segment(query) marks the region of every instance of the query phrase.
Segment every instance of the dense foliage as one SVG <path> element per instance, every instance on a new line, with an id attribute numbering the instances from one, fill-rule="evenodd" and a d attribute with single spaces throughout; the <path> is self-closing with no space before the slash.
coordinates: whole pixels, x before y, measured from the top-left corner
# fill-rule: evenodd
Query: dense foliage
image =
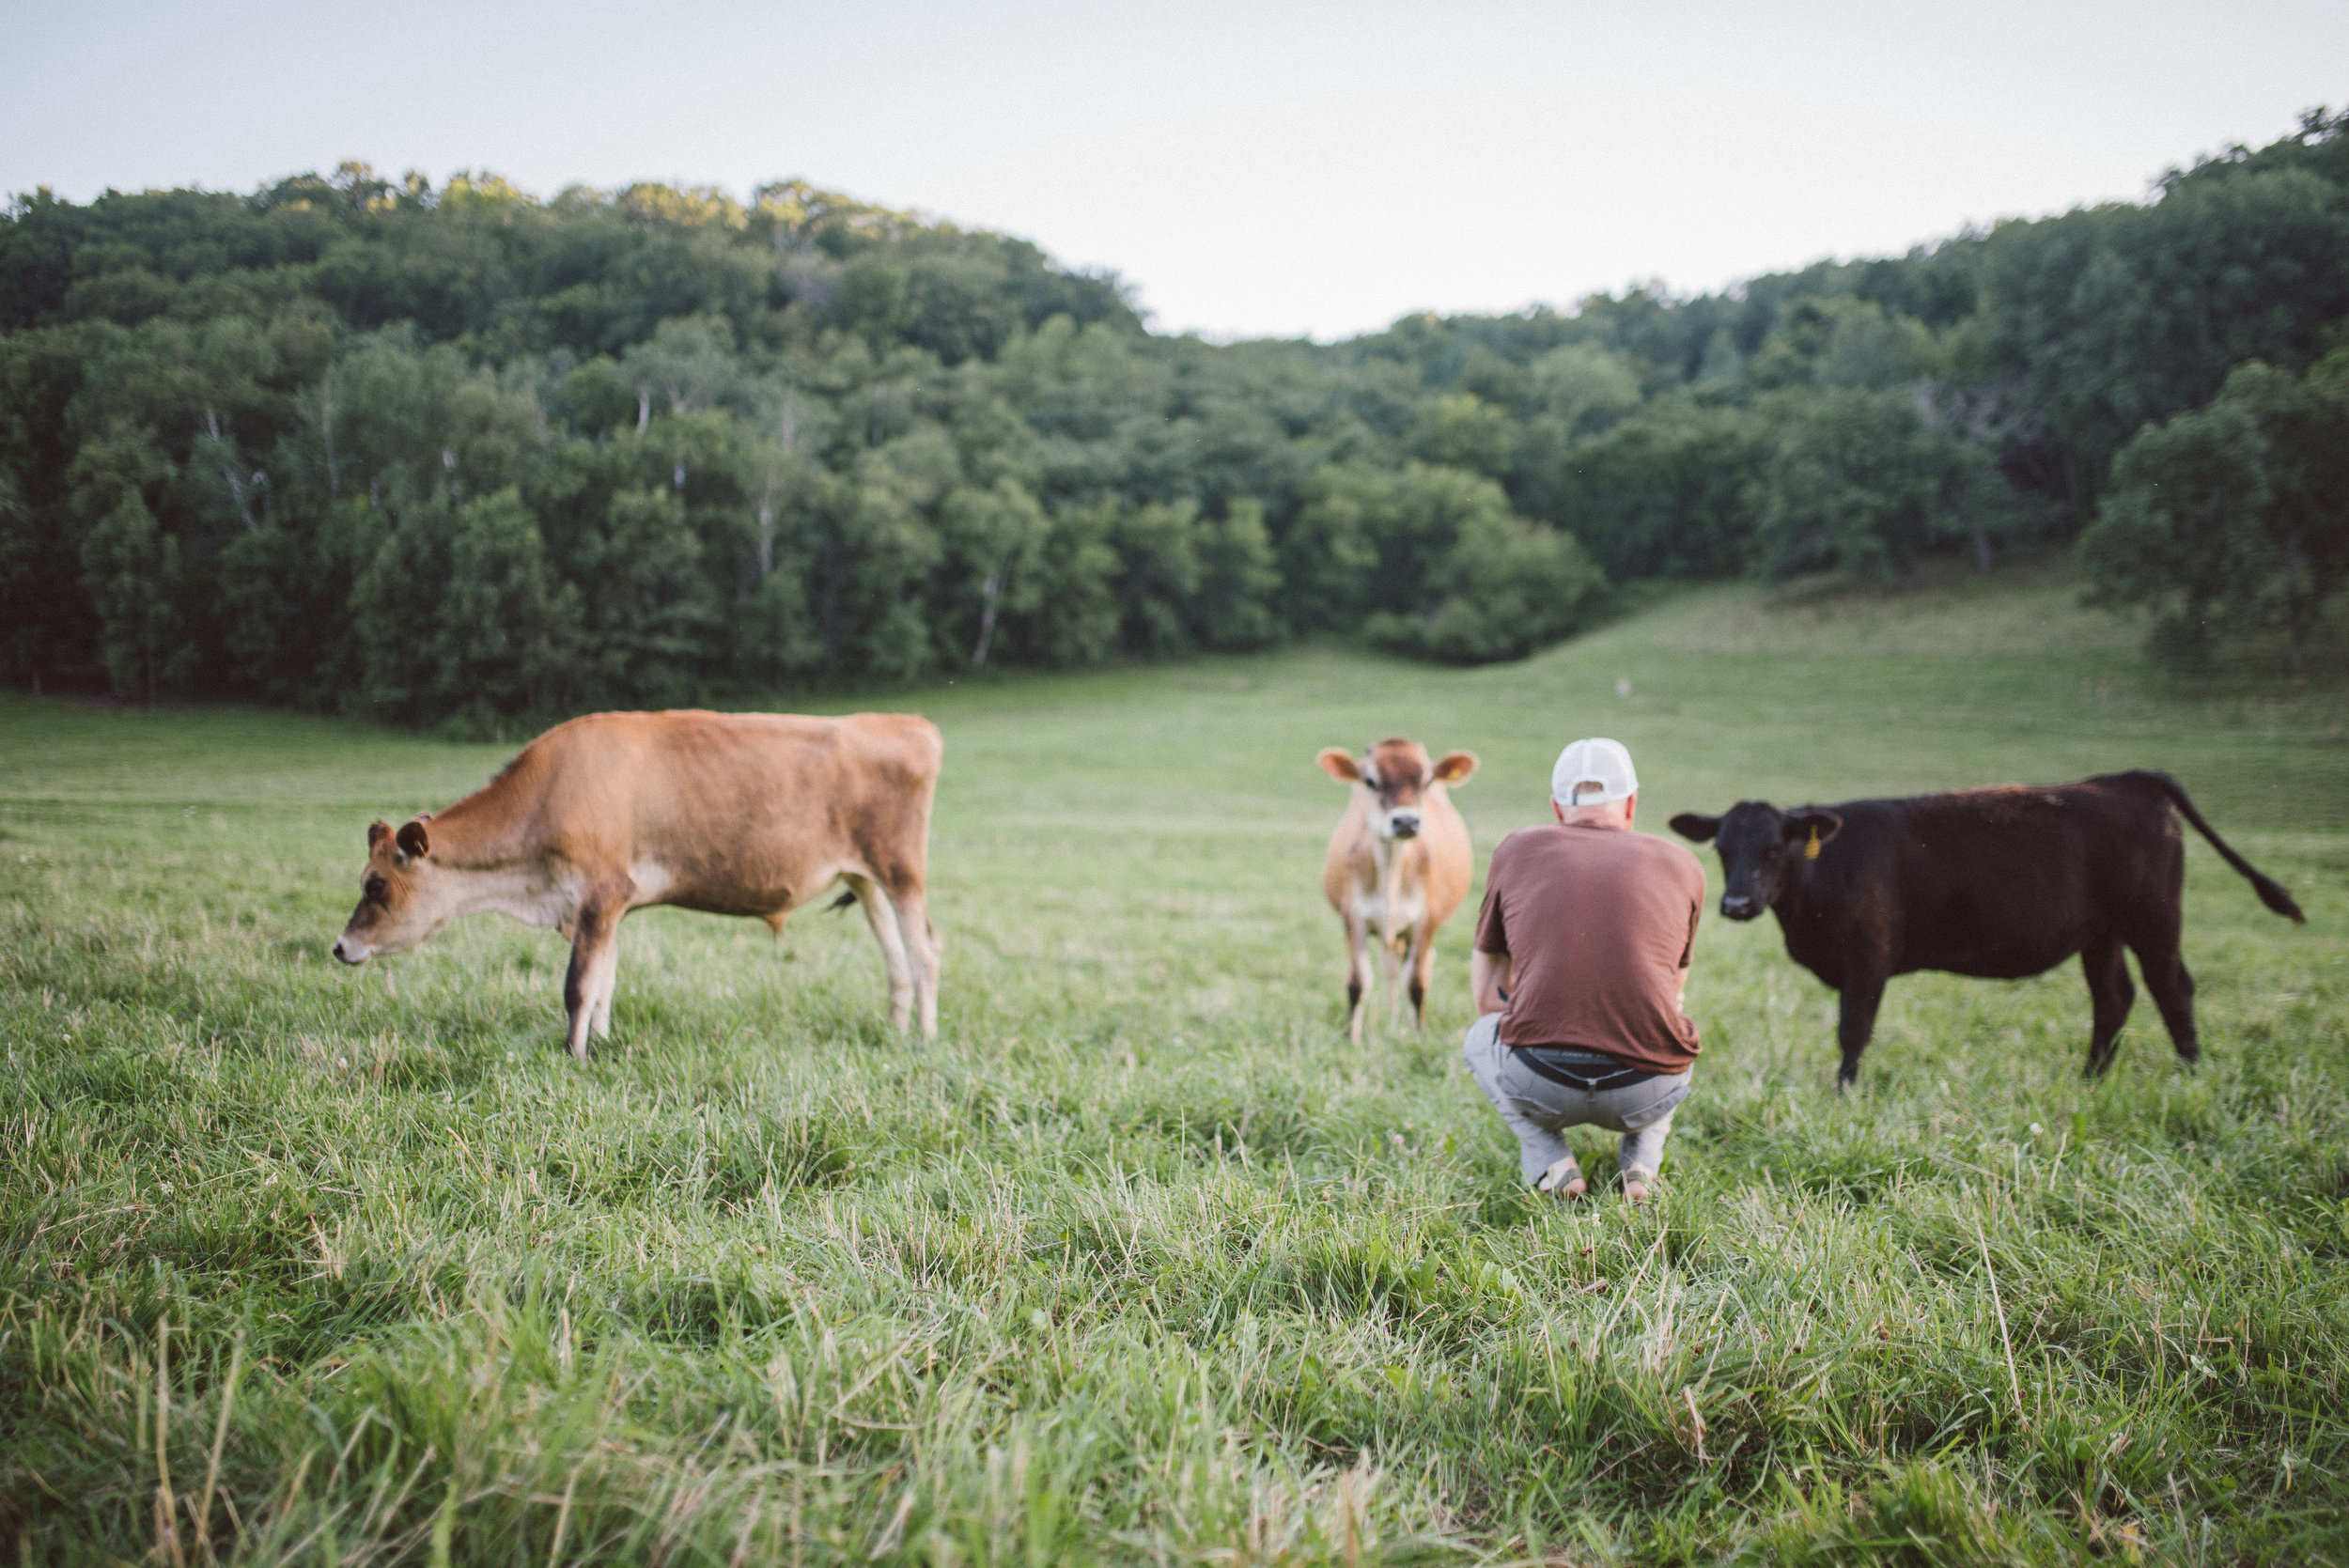
<path id="1" fill-rule="evenodd" d="M 1024 241 L 924 222 L 791 182 L 731 197 L 654 185 L 536 200 L 488 176 L 390 183 L 357 163 L 241 196 L 190 191 L 19 197 L 0 220 L 0 677 L 154 693 L 211 691 L 411 721 L 467 722 L 1006 663 L 1066 666 L 1335 633 L 1447 661 L 1510 659 L 1573 631 L 1615 580 L 1834 569 L 1900 581 L 1927 554 L 2066 536 L 2098 513 L 2118 455 L 2147 425 L 2203 408 L 2246 361 L 2295 379 L 2349 330 L 2349 116 L 2310 115 L 2297 135 L 2170 175 L 2155 199 L 2003 225 L 1896 258 L 1817 266 L 1689 300 L 1643 289 L 1504 318 L 1413 318 L 1346 344 L 1209 343 L 1149 334 L 1117 278 L 1067 272 Z M 2119 602 L 2194 597 L 2137 568 Z M 2291 627 L 2340 580 L 2310 574 Z"/>
<path id="2" fill-rule="evenodd" d="M 2342 349 L 2298 379 L 2255 360 L 2235 369 L 2210 405 L 2144 427 L 2115 458 L 2112 490 L 2082 543 L 2099 598 L 2112 604 L 2154 606 L 2155 644 L 2191 658 L 2226 629 L 2281 629 L 2295 671 L 2325 606 L 2349 579 L 2349 349 Z"/>

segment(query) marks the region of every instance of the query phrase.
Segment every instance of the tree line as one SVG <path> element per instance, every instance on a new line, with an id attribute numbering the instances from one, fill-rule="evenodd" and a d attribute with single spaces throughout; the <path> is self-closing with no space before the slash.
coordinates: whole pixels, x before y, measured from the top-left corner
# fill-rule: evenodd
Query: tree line
<path id="1" fill-rule="evenodd" d="M 1965 234 L 1899 257 L 1819 265 L 1693 298 L 1643 287 L 1504 317 L 1411 318 L 1353 341 L 1216 344 L 1149 333 L 1121 279 L 1065 270 L 1026 241 L 921 220 L 792 181 L 729 194 L 653 185 L 536 199 L 490 176 L 388 180 L 357 163 L 240 195 L 189 190 L 15 199 L 0 218 L 0 679 L 139 697 L 202 692 L 469 728 L 602 706 L 654 706 L 1003 665 L 1073 666 L 1333 634 L 1452 662 L 1515 658 L 1575 631 L 1626 582 L 1830 570 L 1898 582 L 1927 559 L 2079 539 L 2096 595 L 2151 609 L 2161 646 L 2188 654 L 2233 632 L 2277 628 L 2301 647 L 2349 571 L 2340 455 L 2349 446 L 2349 119 L 2313 112 L 2294 136 L 2171 172 L 2151 198 Z"/>

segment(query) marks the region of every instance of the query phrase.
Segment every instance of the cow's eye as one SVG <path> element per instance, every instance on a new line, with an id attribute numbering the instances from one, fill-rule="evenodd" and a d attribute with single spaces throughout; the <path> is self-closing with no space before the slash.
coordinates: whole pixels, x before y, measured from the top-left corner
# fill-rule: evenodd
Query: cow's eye
<path id="1" fill-rule="evenodd" d="M 387 885 L 384 879 L 379 876 L 370 876 L 364 880 L 363 893 L 366 897 L 373 898 L 381 896 Z"/>

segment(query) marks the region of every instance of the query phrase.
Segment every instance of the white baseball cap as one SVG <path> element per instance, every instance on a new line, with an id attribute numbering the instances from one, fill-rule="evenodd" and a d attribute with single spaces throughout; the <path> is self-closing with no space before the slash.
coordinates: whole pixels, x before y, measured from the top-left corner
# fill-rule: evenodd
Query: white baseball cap
<path id="1" fill-rule="evenodd" d="M 1552 771 L 1551 793 L 1556 803 L 1568 808 L 1609 803 L 1626 799 L 1638 792 L 1638 780 L 1628 751 L 1619 742 L 1607 738 L 1593 737 L 1576 740 L 1563 750 Z"/>

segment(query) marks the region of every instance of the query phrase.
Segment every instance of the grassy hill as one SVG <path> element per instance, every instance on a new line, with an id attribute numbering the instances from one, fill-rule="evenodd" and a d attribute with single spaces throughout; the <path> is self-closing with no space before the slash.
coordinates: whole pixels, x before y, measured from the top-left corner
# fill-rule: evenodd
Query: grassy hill
<path id="1" fill-rule="evenodd" d="M 324 956 L 353 896 L 366 820 L 445 805 L 512 752 L 235 709 L 100 709 L 0 697 L 0 1531 L 37 1555 L 396 1561 L 1614 1560 L 2349 1560 L 2349 746 L 2342 688 L 2166 681 L 2061 578 L 2023 574 L 1896 596 L 1694 592 L 1529 662 L 1455 673 L 1319 648 L 1123 673 L 954 685 L 872 699 L 930 714 L 948 737 L 932 863 L 947 958 L 943 1039 L 920 1050 L 882 1029 L 879 962 L 855 917 L 801 916 L 778 944 L 759 925 L 658 910 L 628 923 L 611 1045 L 583 1068 L 559 1054 L 562 946 L 485 916 L 418 955 L 352 974 Z M 1505 1136 L 1459 1066 L 1468 920 L 1446 931 L 1429 1033 L 1344 1040 L 1341 939 L 1315 877 L 1341 800 L 1312 754 L 1392 733 L 1483 756 L 1458 800 L 1483 850 L 1543 813 L 1549 759 L 1575 735 L 1612 734 L 1636 753 L 1646 828 L 1674 812 L 2163 767 L 2310 915 L 2292 928 L 2192 840 L 2186 952 L 2200 983 L 2206 1064 L 2186 1076 L 2143 1001 L 2107 1082 L 2081 1083 L 2089 1003 L 2076 966 L 2012 986 L 1924 975 L 1895 981 L 1857 1094 L 1833 1095 L 1832 995 L 1785 959 L 1774 923 L 1704 925 L 1688 995 L 1707 1045 L 1655 1206 L 1553 1208 L 1519 1194 Z"/>

